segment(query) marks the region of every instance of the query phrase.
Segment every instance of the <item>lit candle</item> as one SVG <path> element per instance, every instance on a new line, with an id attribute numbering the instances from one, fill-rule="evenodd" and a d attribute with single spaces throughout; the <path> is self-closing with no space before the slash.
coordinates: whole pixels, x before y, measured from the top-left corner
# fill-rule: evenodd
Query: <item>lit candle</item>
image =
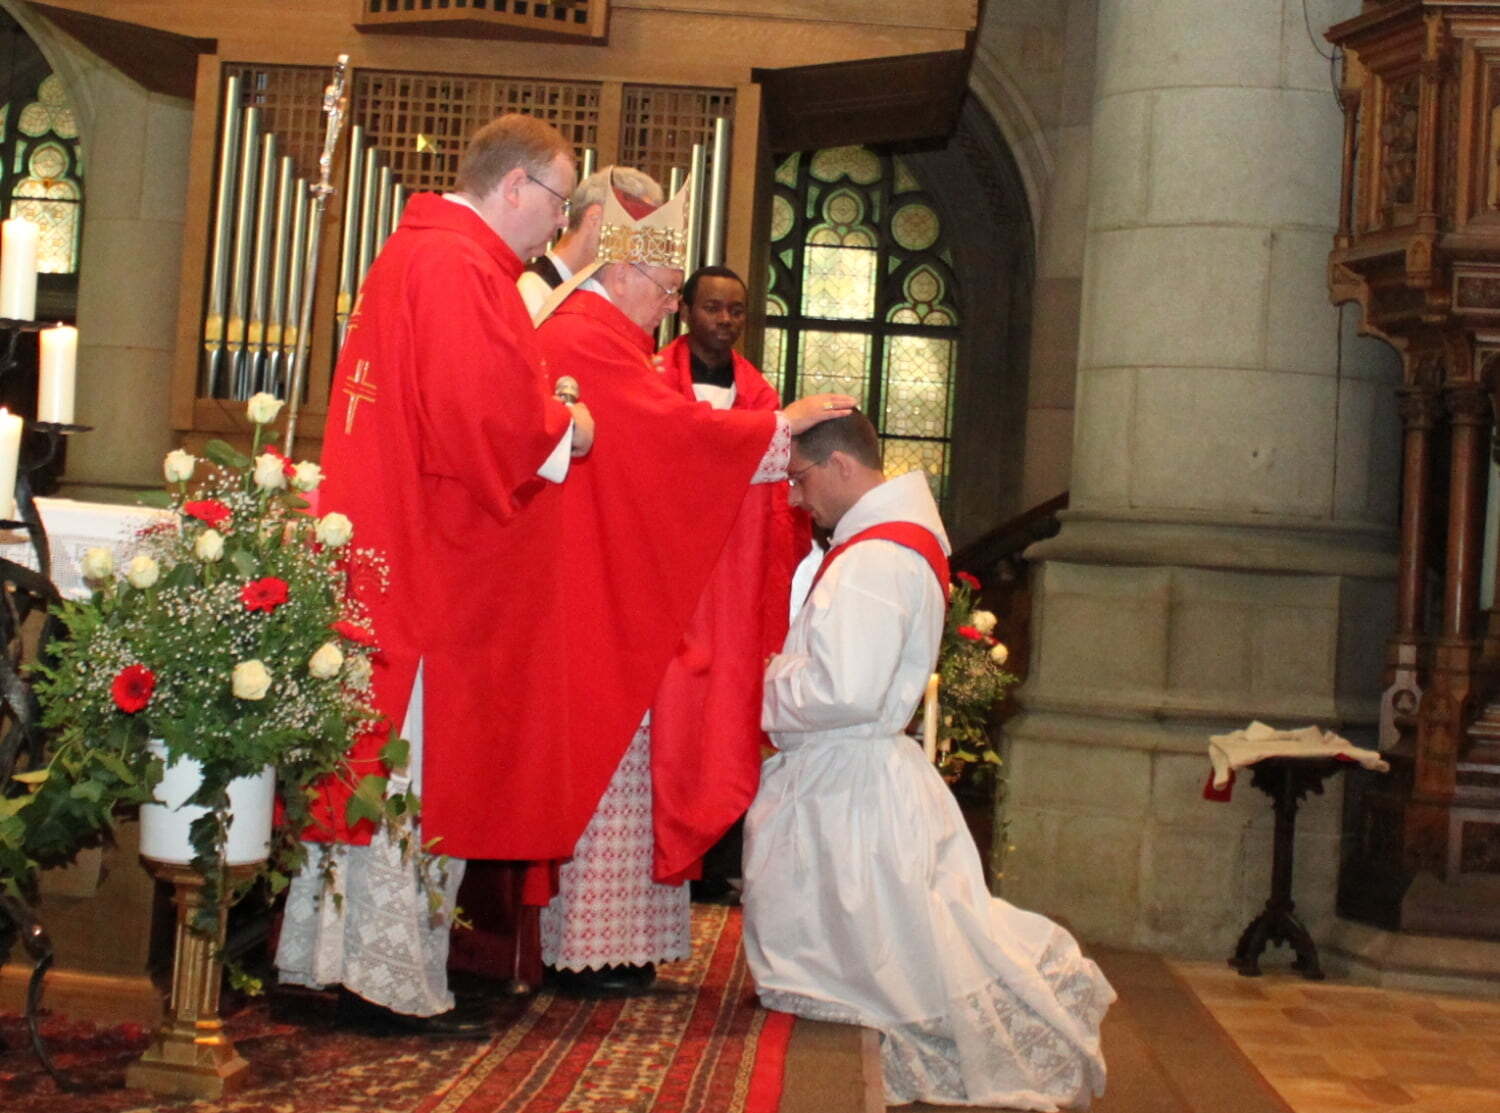
<path id="1" fill-rule="evenodd" d="M 37 282 L 37 252 L 38 230 L 36 224 L 20 219 L 9 219 L 0 224 L 0 317 L 23 320 L 34 319 Z"/>
<path id="2" fill-rule="evenodd" d="M 23 430 L 23 419 L 18 415 L 12 415 L 5 408 L 0 408 L 0 518 L 15 520 L 14 496 L 20 447 Z"/>
<path id="3" fill-rule="evenodd" d="M 935 763 L 937 756 L 937 741 L 939 704 L 938 693 L 940 676 L 934 672 L 930 677 L 925 691 L 924 702 L 923 734 L 924 750 L 928 761 Z"/>
<path id="4" fill-rule="evenodd" d="M 42 330 L 39 335 L 39 381 L 37 407 L 38 422 L 73 423 L 76 375 L 77 331 L 73 326 L 60 325 Z"/>

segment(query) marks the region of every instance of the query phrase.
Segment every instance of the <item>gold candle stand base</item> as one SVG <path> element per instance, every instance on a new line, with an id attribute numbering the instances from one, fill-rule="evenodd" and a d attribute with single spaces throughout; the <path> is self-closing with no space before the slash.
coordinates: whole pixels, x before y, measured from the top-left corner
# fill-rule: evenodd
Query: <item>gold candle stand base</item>
<path id="1" fill-rule="evenodd" d="M 201 904 L 203 877 L 190 867 L 142 858 L 143 865 L 159 880 L 173 884 L 176 913 L 175 947 L 170 998 L 164 1019 L 146 1052 L 126 1069 L 126 1087 L 146 1089 L 161 1095 L 216 1099 L 244 1088 L 249 1080 L 249 1063 L 238 1055 L 218 1013 L 223 967 L 216 954 L 224 939 L 226 911 L 221 905 L 215 939 L 209 939 L 191 930 L 191 921 Z M 253 873 L 256 866 L 228 868 L 228 882 Z"/>

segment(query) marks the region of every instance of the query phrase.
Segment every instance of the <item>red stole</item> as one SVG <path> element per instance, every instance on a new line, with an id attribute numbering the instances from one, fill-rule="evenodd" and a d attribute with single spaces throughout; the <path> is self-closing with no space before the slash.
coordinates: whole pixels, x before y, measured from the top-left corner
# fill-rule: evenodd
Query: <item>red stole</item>
<path id="1" fill-rule="evenodd" d="M 657 689 L 652 709 L 652 762 L 655 880 L 674 884 L 698 875 L 699 859 L 748 807 L 758 787 L 762 746 L 769 743 L 759 726 L 764 662 L 786 639 L 792 574 L 811 541 L 808 519 L 788 505 L 786 482 L 754 484 L 745 491 L 736 516 L 691 619 Z M 780 409 L 779 396 L 752 363 L 733 352 L 735 397 L 732 410 L 773 411 Z M 658 354 L 665 384 L 695 402 L 688 339 L 680 336 Z"/>
<path id="2" fill-rule="evenodd" d="M 950 595 L 950 577 L 948 560 L 936 536 L 925 527 L 907 521 L 893 521 L 876 524 L 861 531 L 828 551 L 820 565 L 809 588 L 809 594 L 836 558 L 852 545 L 867 540 L 888 540 L 913 550 L 923 557 L 937 578 L 946 600 Z"/>

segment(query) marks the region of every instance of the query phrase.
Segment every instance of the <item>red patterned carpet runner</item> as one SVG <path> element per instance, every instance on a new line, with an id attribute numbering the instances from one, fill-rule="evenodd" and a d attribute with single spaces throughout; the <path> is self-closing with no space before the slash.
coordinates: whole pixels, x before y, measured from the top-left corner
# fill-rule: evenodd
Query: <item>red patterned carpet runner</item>
<path id="1" fill-rule="evenodd" d="M 688 961 L 663 967 L 651 996 L 583 1002 L 544 994 L 441 1092 L 419 1106 L 416 1113 L 776 1113 L 791 1017 L 759 1009 L 742 955 L 740 910 L 701 906 L 694 909 L 693 954 Z"/>
<path id="2" fill-rule="evenodd" d="M 0 1017 L 0 1110 L 4 1113 L 114 1113 L 211 1108 L 215 1113 L 777 1113 L 792 1017 L 759 1009 L 743 959 L 739 909 L 694 906 L 692 957 L 663 967 L 652 993 L 638 998 L 579 1002 L 545 994 L 506 1005 L 509 1017 L 489 1044 L 362 1036 L 316 1024 L 291 1024 L 271 1018 L 262 1000 L 228 1018 L 229 1030 L 254 1073 L 251 1088 L 215 1104 L 193 1105 L 123 1088 L 124 1069 L 146 1046 L 147 1033 L 133 1024 L 108 1029 L 51 1018 L 43 1028 L 59 1068 L 85 1087 L 83 1093 L 61 1094 L 31 1054 L 20 1019 Z"/>

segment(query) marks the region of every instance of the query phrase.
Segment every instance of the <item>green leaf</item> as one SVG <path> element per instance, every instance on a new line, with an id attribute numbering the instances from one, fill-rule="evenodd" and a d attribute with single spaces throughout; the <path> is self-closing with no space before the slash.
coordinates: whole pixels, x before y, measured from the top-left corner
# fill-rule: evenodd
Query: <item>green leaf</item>
<path id="1" fill-rule="evenodd" d="M 102 799 L 104 792 L 104 785 L 97 781 L 87 780 L 73 785 L 68 795 L 76 799 L 83 799 L 97 803 Z"/>
<path id="2" fill-rule="evenodd" d="M 281 496 L 282 503 L 287 507 L 293 509 L 307 509 L 311 505 L 309 501 L 299 495 L 288 493 Z"/>
<path id="3" fill-rule="evenodd" d="M 221 466 L 233 469 L 245 469 L 251 466 L 252 461 L 249 457 L 243 454 L 224 441 L 215 439 L 204 444 L 203 453 L 208 459 Z"/>
<path id="4" fill-rule="evenodd" d="M 230 561 L 240 574 L 248 578 L 253 577 L 257 571 L 257 565 L 253 555 L 241 549 L 236 549 L 230 553 Z"/>
<path id="5" fill-rule="evenodd" d="M 169 509 L 173 506 L 172 498 L 166 491 L 155 489 L 139 491 L 136 496 L 137 503 L 145 506 L 163 509 Z"/>
<path id="6" fill-rule="evenodd" d="M 387 785 L 387 778 L 371 774 L 361 779 L 346 808 L 346 821 L 351 825 L 365 819 L 377 824 L 381 821 L 384 809 L 384 795 Z"/>
<path id="7" fill-rule="evenodd" d="M 410 743 L 405 739 L 394 734 L 381 750 L 379 756 L 381 761 L 390 768 L 397 769 L 405 769 L 408 765 L 410 753 Z"/>

